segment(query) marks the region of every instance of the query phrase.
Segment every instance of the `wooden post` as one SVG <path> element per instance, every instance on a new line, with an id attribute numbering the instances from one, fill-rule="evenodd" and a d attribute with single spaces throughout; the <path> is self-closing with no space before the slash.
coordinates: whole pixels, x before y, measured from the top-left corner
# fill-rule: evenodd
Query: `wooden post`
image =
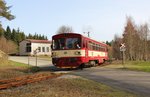
<path id="1" fill-rule="evenodd" d="M 35 59 L 36 63 L 36 68 L 37 66 L 37 54 L 39 51 L 38 47 L 34 52 L 35 53 L 36 61 Z"/>
<path id="2" fill-rule="evenodd" d="M 122 63 L 124 69 L 125 67 L 125 53 L 124 52 L 126 51 L 122 51 Z"/>
<path id="3" fill-rule="evenodd" d="M 37 66 L 37 52 L 36 54 L 36 68 Z"/>

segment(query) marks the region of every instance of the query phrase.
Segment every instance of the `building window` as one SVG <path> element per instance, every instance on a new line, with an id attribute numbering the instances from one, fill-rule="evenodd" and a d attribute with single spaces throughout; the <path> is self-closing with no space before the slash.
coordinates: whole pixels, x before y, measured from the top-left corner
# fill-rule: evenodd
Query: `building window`
<path id="1" fill-rule="evenodd" d="M 45 52 L 45 47 L 42 47 L 42 51 Z"/>
<path id="2" fill-rule="evenodd" d="M 41 47 L 38 47 L 39 52 L 41 52 Z"/>
<path id="3" fill-rule="evenodd" d="M 26 52 L 31 52 L 31 43 L 27 43 L 26 46 Z"/>
<path id="4" fill-rule="evenodd" d="M 47 47 L 47 52 L 49 52 L 49 47 Z"/>

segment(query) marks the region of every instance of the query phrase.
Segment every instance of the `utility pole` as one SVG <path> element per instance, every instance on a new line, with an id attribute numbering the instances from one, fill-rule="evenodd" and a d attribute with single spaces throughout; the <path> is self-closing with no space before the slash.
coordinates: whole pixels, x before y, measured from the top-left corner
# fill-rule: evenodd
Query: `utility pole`
<path id="1" fill-rule="evenodd" d="M 30 65 L 30 53 L 28 53 L 28 74 L 30 71 L 29 67 Z"/>
<path id="2" fill-rule="evenodd" d="M 90 36 L 90 32 L 89 31 L 87 32 L 83 32 L 84 34 L 87 33 L 89 38 Z"/>
<path id="3" fill-rule="evenodd" d="M 122 51 L 122 62 L 123 66 L 125 62 L 125 56 L 124 55 L 125 51 Z M 125 67 L 125 66 L 124 65 L 124 67 Z"/>
<path id="4" fill-rule="evenodd" d="M 30 54 L 28 52 L 28 67 L 30 63 Z"/>
<path id="5" fill-rule="evenodd" d="M 37 66 L 37 52 L 36 54 L 36 68 Z"/>

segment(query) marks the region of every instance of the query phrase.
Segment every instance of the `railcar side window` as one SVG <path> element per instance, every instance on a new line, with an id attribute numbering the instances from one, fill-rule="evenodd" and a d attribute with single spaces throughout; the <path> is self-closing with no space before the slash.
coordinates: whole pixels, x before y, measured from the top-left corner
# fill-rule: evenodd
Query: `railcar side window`
<path id="1" fill-rule="evenodd" d="M 98 44 L 96 44 L 96 49 L 98 52 Z"/>
<path id="2" fill-rule="evenodd" d="M 92 42 L 90 40 L 88 43 L 88 49 L 92 50 Z"/>

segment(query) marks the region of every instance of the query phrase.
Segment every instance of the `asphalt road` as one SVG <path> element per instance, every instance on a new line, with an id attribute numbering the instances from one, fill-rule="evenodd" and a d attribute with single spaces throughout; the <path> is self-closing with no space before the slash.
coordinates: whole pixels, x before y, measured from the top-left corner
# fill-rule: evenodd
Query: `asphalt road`
<path id="1" fill-rule="evenodd" d="M 142 72 L 132 71 L 120 69 L 115 69 L 103 67 L 91 67 L 93 68 L 89 68 L 82 70 L 84 71 L 78 70 L 74 72 L 73 73 L 77 75 L 79 75 L 88 79 L 94 80 L 95 81 L 100 82 L 113 87 L 116 88 L 130 92 L 135 93 L 139 95 L 141 96 L 139 97 L 150 97 L 150 73 Z"/>
<path id="2" fill-rule="evenodd" d="M 140 97 L 150 97 L 150 73 L 142 72 L 133 71 L 122 69 L 114 69 L 106 67 L 102 66 L 104 67 L 98 67 L 86 68 L 82 70 L 72 70 L 68 72 L 71 72 L 72 74 L 79 75 L 88 79 L 90 79 L 98 82 L 103 83 L 112 87 L 127 91 L 141 95 Z M 38 58 L 38 63 L 37 65 L 40 67 L 45 67 L 46 70 L 53 69 L 55 70 L 56 68 L 54 67 L 49 59 L 42 58 Z M 18 57 L 12 56 L 14 57 L 9 57 L 9 59 L 15 61 L 24 63 L 28 64 L 28 57 Z M 35 57 L 30 57 L 29 59 L 29 63 L 33 66 L 36 66 Z M 46 68 L 49 67 L 51 68 Z M 59 70 L 61 69 L 56 69 Z M 62 69 L 61 71 L 63 71 Z"/>
<path id="3" fill-rule="evenodd" d="M 36 66 L 41 67 L 52 66 L 52 62 L 51 62 L 50 58 L 37 58 L 37 65 L 36 62 L 36 57 L 32 57 L 22 56 L 9 56 L 9 60 L 10 60 L 23 63 L 28 64 L 28 63 L 33 66 L 34 66 L 38 65 Z"/>

